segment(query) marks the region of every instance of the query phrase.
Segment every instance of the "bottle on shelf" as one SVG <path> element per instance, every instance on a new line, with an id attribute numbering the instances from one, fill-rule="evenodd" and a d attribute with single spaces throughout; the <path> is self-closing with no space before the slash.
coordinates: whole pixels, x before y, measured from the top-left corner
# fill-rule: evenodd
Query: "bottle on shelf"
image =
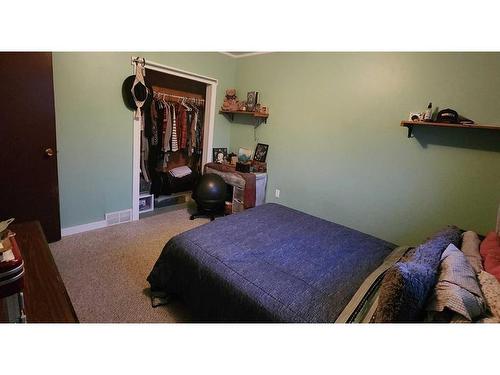
<path id="1" fill-rule="evenodd" d="M 432 102 L 430 102 L 428 106 L 426 111 L 425 112 L 423 120 L 426 121 L 431 121 L 432 119 Z"/>

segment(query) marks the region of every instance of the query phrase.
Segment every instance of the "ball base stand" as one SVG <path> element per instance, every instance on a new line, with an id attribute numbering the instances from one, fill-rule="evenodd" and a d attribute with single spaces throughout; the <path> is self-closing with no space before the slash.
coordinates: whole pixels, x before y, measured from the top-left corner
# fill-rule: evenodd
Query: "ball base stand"
<path id="1" fill-rule="evenodd" d="M 212 210 L 205 210 L 199 209 L 194 213 L 190 216 L 190 220 L 193 220 L 200 217 L 206 217 L 210 218 L 210 222 L 214 220 L 216 216 L 225 216 L 223 207 L 222 209 Z"/>

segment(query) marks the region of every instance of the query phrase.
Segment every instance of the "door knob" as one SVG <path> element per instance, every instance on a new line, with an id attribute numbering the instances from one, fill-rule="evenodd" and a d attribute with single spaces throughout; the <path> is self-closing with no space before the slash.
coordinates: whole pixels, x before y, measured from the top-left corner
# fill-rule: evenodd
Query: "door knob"
<path id="1" fill-rule="evenodd" d="M 53 157 L 54 155 L 54 150 L 52 148 L 49 148 L 45 149 L 45 155 L 48 157 Z"/>

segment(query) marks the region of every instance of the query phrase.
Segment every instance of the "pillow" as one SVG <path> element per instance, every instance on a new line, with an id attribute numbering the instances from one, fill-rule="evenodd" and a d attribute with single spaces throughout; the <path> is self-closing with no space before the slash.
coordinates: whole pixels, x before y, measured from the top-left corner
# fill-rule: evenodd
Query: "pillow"
<path id="1" fill-rule="evenodd" d="M 427 298 L 431 289 L 436 284 L 437 271 L 442 253 L 448 244 L 452 243 L 459 246 L 462 232 L 456 227 L 448 227 L 434 235 L 424 243 L 418 246 L 412 254 L 394 265 L 386 272 L 380 288 L 379 304 L 375 313 L 374 322 L 407 322 L 416 321 L 421 318 Z"/>
<path id="2" fill-rule="evenodd" d="M 481 254 L 485 253 L 486 255 L 484 258 L 484 270 L 489 273 L 495 276 L 500 281 L 500 239 L 495 232 L 490 232 L 481 244 Z"/>
<path id="3" fill-rule="evenodd" d="M 483 269 L 482 260 L 479 250 L 480 245 L 481 241 L 476 233 L 472 231 L 465 231 L 462 237 L 462 244 L 461 249 L 470 264 L 476 273 L 480 273 Z"/>
<path id="4" fill-rule="evenodd" d="M 458 314 L 468 321 L 473 321 L 481 317 L 485 312 L 483 297 L 474 270 L 463 253 L 451 243 L 445 250 L 442 255 L 440 264 L 438 281 L 430 297 L 426 308 L 429 321 L 445 321 L 450 316 L 449 312 Z M 452 319 L 457 322 L 461 320 L 459 316 Z"/>
<path id="5" fill-rule="evenodd" d="M 490 249 L 495 247 L 495 245 L 499 245 L 500 240 L 499 239 L 497 235 L 494 231 L 490 231 L 485 238 L 481 243 L 480 248 L 480 253 L 482 257 L 484 262 L 488 254 Z"/>
<path id="6" fill-rule="evenodd" d="M 487 272 L 482 271 L 478 276 L 480 288 L 484 296 L 485 301 L 488 308 L 495 319 L 500 319 L 500 284 L 498 280 L 492 275 Z"/>

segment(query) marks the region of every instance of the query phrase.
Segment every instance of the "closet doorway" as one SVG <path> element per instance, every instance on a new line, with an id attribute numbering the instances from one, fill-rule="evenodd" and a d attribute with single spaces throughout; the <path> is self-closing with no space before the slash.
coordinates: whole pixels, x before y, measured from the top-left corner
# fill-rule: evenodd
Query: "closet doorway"
<path id="1" fill-rule="evenodd" d="M 145 68 L 145 82 L 153 91 L 153 99 L 144 109 L 142 118 L 138 119 L 134 118 L 133 202 L 132 220 L 139 220 L 139 214 L 149 215 L 146 208 L 154 206 L 156 212 L 165 207 L 184 205 L 190 198 L 192 187 L 201 173 L 203 165 L 211 160 L 213 137 L 217 80 L 204 76 L 155 63 L 141 58 L 133 57 L 132 62 L 134 73 L 138 66 Z"/>

